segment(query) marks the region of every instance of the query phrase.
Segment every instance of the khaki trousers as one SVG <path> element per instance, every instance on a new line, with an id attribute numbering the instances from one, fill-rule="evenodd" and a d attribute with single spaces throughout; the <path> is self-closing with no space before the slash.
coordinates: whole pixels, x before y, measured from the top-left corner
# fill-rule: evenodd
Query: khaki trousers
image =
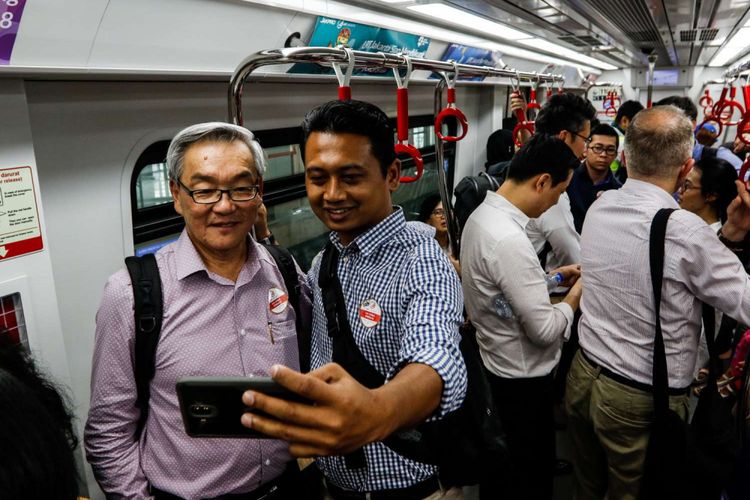
<path id="1" fill-rule="evenodd" d="M 575 500 L 637 500 L 653 414 L 653 394 L 617 382 L 600 373 L 599 368 L 594 368 L 584 359 L 579 350 L 574 359 L 567 380 L 565 406 L 568 417 L 568 427 L 572 442 L 572 452 L 576 483 Z M 688 395 L 669 397 L 669 407 L 685 419 L 688 413 Z"/>

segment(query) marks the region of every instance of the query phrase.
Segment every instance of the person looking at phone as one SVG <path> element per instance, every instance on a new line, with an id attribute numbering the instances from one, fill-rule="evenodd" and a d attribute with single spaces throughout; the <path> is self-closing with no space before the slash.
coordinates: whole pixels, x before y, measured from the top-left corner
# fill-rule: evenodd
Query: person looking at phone
<path id="1" fill-rule="evenodd" d="M 306 187 L 313 213 L 331 230 L 330 243 L 321 259 L 317 257 L 307 277 L 313 292 L 312 371 L 304 376 L 291 367 L 275 366 L 270 373 L 278 383 L 314 401 L 315 406 L 292 403 L 253 391 L 246 392 L 242 401 L 253 409 L 241 418 L 245 426 L 288 441 L 293 456 L 316 456 L 331 498 L 436 498 L 461 498 L 460 488 L 442 490 L 437 479 L 437 467 L 407 459 L 380 442 L 397 430 L 412 428 L 430 418 L 439 418 L 460 406 L 466 391 L 466 369 L 459 348 L 458 328 L 462 321 L 462 298 L 459 278 L 434 238 L 432 230 L 419 222 L 406 223 L 402 208 L 392 205 L 392 194 L 398 187 L 402 167 L 394 152 L 394 133 L 386 115 L 374 105 L 357 101 L 331 101 L 310 111 L 303 121 Z M 330 261 L 340 280 L 346 315 L 355 344 L 368 363 L 387 381 L 383 385 L 369 389 L 332 360 L 336 358 L 318 280 L 326 277 L 320 268 L 333 248 L 340 254 Z M 259 416 L 257 409 L 274 417 Z M 348 460 L 355 454 L 364 460 Z"/>
<path id="2" fill-rule="evenodd" d="M 299 361 L 294 318 L 297 313 L 309 319 L 310 303 L 304 296 L 300 301 L 300 311 L 293 311 L 281 273 L 268 251 L 248 236 L 262 202 L 262 178 L 266 164 L 262 148 L 248 129 L 224 123 L 204 123 L 188 127 L 177 134 L 169 146 L 167 158 L 174 209 L 184 218 L 185 227 L 178 240 L 155 253 L 162 284 L 163 322 L 154 361 L 155 373 L 151 381 L 147 420 L 140 434 L 136 431 L 140 413 L 134 376 L 134 346 L 135 332 L 133 288 L 127 270 L 120 270 L 108 279 L 97 315 L 92 375 L 90 411 L 85 431 L 85 449 L 98 483 L 109 498 L 182 498 L 191 499 L 238 495 L 245 499 L 280 499 L 291 482 L 285 474 L 290 458 L 286 442 L 248 439 L 194 439 L 185 434 L 174 384 L 184 376 L 250 376 L 267 374 L 270 367 L 278 362 L 297 369 Z M 299 275 L 300 284 L 307 290 L 304 275 Z"/>

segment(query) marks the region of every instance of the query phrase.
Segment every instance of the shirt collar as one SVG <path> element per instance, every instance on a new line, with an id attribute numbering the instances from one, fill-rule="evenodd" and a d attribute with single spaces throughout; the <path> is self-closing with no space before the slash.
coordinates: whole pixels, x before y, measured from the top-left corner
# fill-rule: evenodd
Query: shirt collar
<path id="1" fill-rule="evenodd" d="M 624 191 L 634 193 L 638 195 L 646 195 L 650 197 L 659 198 L 660 201 L 666 204 L 665 207 L 675 208 L 679 208 L 679 205 L 672 195 L 660 187 L 648 182 L 634 179 L 630 176 L 626 181 L 622 189 Z"/>
<path id="2" fill-rule="evenodd" d="M 580 167 L 582 175 L 584 175 L 586 179 L 592 183 L 592 185 L 597 186 L 604 185 L 611 181 L 614 176 L 612 171 L 608 168 L 607 174 L 603 180 L 598 183 L 594 183 L 594 182 L 589 173 L 586 162 L 585 160 L 581 162 Z"/>
<path id="3" fill-rule="evenodd" d="M 190 238 L 185 228 L 176 243 L 174 253 L 175 270 L 177 279 L 181 280 L 197 272 L 203 271 L 210 275 L 210 273 L 201 257 Z M 243 269 L 240 273 L 237 281 L 237 285 L 243 284 L 240 282 L 245 280 L 243 274 L 247 271 L 252 274 L 252 268 L 257 266 L 256 259 L 265 260 L 271 262 L 265 252 L 258 251 L 259 244 L 248 235 L 248 257 Z"/>
<path id="4" fill-rule="evenodd" d="M 339 234 L 335 232 L 331 232 L 329 236 L 332 243 L 343 253 L 345 249 L 349 249 L 353 251 L 359 250 L 363 255 L 367 256 L 373 252 L 386 241 L 399 231 L 403 230 L 406 223 L 402 208 L 398 206 L 394 206 L 391 214 L 376 225 L 358 236 L 348 245 L 345 247 L 341 242 Z"/>
<path id="5" fill-rule="evenodd" d="M 510 216 L 524 231 L 530 219 L 529 217 L 504 197 L 496 192 L 492 191 L 488 191 L 485 200 L 490 205 L 501 210 Z"/>

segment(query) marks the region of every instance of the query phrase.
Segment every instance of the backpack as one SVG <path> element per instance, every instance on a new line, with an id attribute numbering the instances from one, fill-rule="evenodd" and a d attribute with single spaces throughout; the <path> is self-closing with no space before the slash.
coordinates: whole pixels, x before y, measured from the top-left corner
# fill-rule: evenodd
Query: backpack
<path id="1" fill-rule="evenodd" d="M 134 298 L 135 339 L 134 354 L 134 374 L 137 392 L 136 406 L 141 410 L 136 429 L 136 436 L 140 436 L 148 416 L 148 406 L 150 395 L 150 384 L 155 372 L 155 354 L 162 326 L 163 308 L 163 300 L 160 275 L 155 256 L 151 253 L 140 257 L 132 256 L 125 259 L 126 266 L 130 275 Z M 284 247 L 263 244 L 273 258 L 282 276 L 289 298 L 290 305 L 295 309 L 297 337 L 300 356 L 300 371 L 308 373 L 310 358 L 310 332 L 308 326 L 303 323 L 299 310 L 300 288 L 295 262 L 290 252 Z"/>
<path id="2" fill-rule="evenodd" d="M 475 176 L 467 176 L 462 179 L 454 189 L 455 201 L 453 209 L 459 228 L 462 230 L 471 214 L 484 200 L 488 191 L 496 191 L 504 181 L 504 177 L 491 175 L 485 172 Z"/>
<path id="3" fill-rule="evenodd" d="M 505 436 L 498 418 L 494 415 L 495 409 L 489 384 L 476 342 L 473 329 L 461 329 L 461 340 L 459 346 L 467 368 L 467 391 L 462 405 L 439 420 L 422 423 L 414 429 L 397 432 L 382 441 L 387 446 L 400 455 L 415 461 L 439 466 L 439 481 L 446 487 L 476 485 L 486 477 L 502 475 L 508 460 Z M 364 387 L 375 388 L 385 384 L 385 376 L 372 366 L 356 344 L 349 324 L 344 296 L 337 274 L 338 251 L 329 241 L 323 253 L 318 279 L 321 290 L 328 334 L 332 340 L 333 361 L 338 363 Z M 343 456 L 349 469 L 358 469 L 366 466 L 364 452 L 361 448 Z"/>

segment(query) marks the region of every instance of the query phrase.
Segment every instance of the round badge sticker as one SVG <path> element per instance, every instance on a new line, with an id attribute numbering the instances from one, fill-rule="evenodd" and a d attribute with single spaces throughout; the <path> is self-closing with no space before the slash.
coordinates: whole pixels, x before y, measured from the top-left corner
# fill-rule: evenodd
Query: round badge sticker
<path id="1" fill-rule="evenodd" d="M 286 309 L 288 302 L 288 295 L 283 290 L 274 287 L 269 289 L 268 298 L 269 296 L 269 308 L 273 313 L 278 314 L 282 312 Z"/>
<path id="2" fill-rule="evenodd" d="M 380 323 L 382 316 L 382 310 L 378 303 L 373 299 L 366 299 L 361 305 L 359 309 L 359 316 L 362 324 L 368 328 L 372 328 Z"/>

